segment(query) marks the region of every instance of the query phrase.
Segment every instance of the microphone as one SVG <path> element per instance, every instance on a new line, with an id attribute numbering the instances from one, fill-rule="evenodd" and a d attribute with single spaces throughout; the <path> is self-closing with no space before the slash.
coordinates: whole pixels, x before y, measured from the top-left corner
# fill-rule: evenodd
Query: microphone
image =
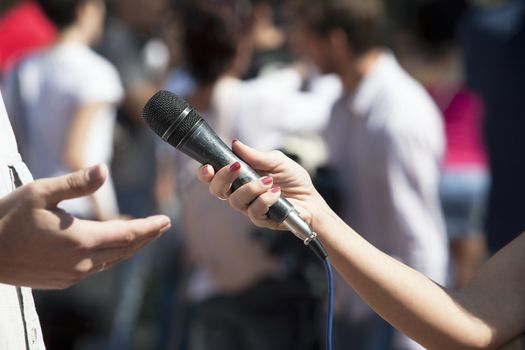
<path id="1" fill-rule="evenodd" d="M 151 97 L 144 107 L 143 117 L 152 130 L 166 142 L 195 160 L 202 164 L 210 164 L 216 171 L 238 160 L 242 165 L 240 175 L 232 184 L 232 191 L 247 183 L 260 178 L 260 175 L 241 159 L 218 137 L 214 131 L 191 105 L 183 99 L 168 91 L 161 90 Z M 304 244 L 311 247 L 322 259 L 327 257 L 327 252 L 318 240 L 317 235 L 301 217 L 298 212 L 289 201 L 281 197 L 268 211 L 267 216 L 275 222 L 284 224 L 294 235 L 302 240 Z"/>

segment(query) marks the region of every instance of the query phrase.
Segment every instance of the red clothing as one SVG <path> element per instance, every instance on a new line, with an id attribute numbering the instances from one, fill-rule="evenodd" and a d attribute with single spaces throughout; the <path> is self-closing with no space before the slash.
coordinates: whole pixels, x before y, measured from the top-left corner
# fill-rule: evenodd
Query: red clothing
<path id="1" fill-rule="evenodd" d="M 444 168 L 453 168 L 464 167 L 485 169 L 487 166 L 487 158 L 485 148 L 481 134 L 484 111 L 483 103 L 477 94 L 462 88 L 455 91 L 452 89 L 447 90 L 429 89 L 430 93 L 443 113 L 447 143 L 447 148 L 444 159 Z"/>
<path id="2" fill-rule="evenodd" d="M 55 39 L 56 30 L 50 22 L 37 4 L 31 1 L 23 1 L 6 12 L 6 13 L 0 20 L 0 73 L 5 72 L 7 68 L 14 64 L 24 56 L 29 53 L 50 44 Z"/>

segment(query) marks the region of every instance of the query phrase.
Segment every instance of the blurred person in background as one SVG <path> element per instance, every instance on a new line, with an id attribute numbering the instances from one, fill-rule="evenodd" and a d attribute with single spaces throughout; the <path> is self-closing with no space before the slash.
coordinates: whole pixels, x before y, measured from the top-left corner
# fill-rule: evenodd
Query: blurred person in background
<path id="1" fill-rule="evenodd" d="M 256 232 L 246 219 L 219 201 L 210 201 L 209 194 L 195 179 L 194 172 L 198 164 L 184 155 L 177 154 L 175 165 L 181 212 L 181 228 L 188 257 L 189 271 L 186 293 L 190 306 L 185 343 L 186 349 L 317 349 L 319 345 L 319 302 L 323 291 L 314 291 L 302 273 L 296 270 L 319 265 L 314 255 L 292 240 L 298 248 L 307 253 L 307 257 L 289 256 L 280 245 L 278 254 L 264 240 L 265 236 Z M 181 17 L 185 19 L 184 25 L 183 48 L 186 68 L 196 83 L 196 88 L 186 97 L 225 141 L 239 136 L 265 148 L 282 147 L 288 135 L 295 132 L 319 130 L 325 125 L 333 102 L 340 92 L 337 79 L 330 80 L 335 86 L 308 93 L 300 91 L 303 77 L 294 69 L 279 71 L 255 80 L 243 82 L 240 78 L 247 69 L 253 50 L 253 25 L 250 19 L 250 8 L 242 1 L 220 2 L 200 1 L 188 4 Z M 271 187 L 267 178 L 261 180 Z"/>
<path id="2" fill-rule="evenodd" d="M 466 82 L 469 87 L 480 94 L 485 104 L 485 117 L 484 134 L 489 158 L 491 178 L 491 186 L 489 194 L 487 214 L 487 240 L 489 251 L 493 253 L 500 249 L 525 229 L 525 164 L 521 153 L 525 150 L 525 99 L 525 38 L 525 0 L 509 0 L 497 5 L 475 8 L 464 17 L 460 26 L 460 41 L 466 69 Z"/>
<path id="3" fill-rule="evenodd" d="M 170 62 L 170 51 L 166 41 L 170 29 L 172 12 L 168 0 L 118 0 L 113 3 L 113 14 L 108 19 L 104 37 L 97 47 L 98 51 L 115 65 L 123 82 L 124 88 L 124 97 L 122 105 L 118 110 L 114 139 L 114 154 L 112 167 L 118 203 L 122 214 L 134 217 L 141 217 L 158 211 L 159 207 L 155 193 L 155 185 L 158 178 L 158 167 L 156 147 L 156 137 L 142 120 L 142 109 L 150 97 L 164 85 Z M 121 265 L 118 270 L 118 301 L 116 305 L 109 347 L 116 350 L 143 346 L 152 347 L 151 343 L 142 343 L 153 340 L 157 336 L 155 327 L 144 339 L 138 335 L 141 324 L 141 311 L 146 301 L 150 310 L 162 288 L 163 282 L 157 274 L 157 268 L 167 262 L 158 255 L 158 248 L 166 243 L 173 248 L 172 255 L 177 255 L 176 249 L 166 240 L 159 244 L 152 246 Z M 146 299 L 149 286 L 153 286 L 153 298 Z"/>
<path id="4" fill-rule="evenodd" d="M 13 5 L 4 14 L 0 13 L 0 75 L 6 72 L 15 65 L 28 54 L 48 46 L 52 44 L 56 33 L 56 29 L 43 12 L 36 2 L 28 0 L 29 1 L 20 1 Z"/>
<path id="5" fill-rule="evenodd" d="M 288 37 L 285 26 L 285 18 L 284 14 L 286 8 L 284 2 L 275 0 L 252 0 L 253 38 L 253 52 L 250 64 L 243 78 L 250 79 L 275 70 L 289 66 L 295 60 L 290 50 Z"/>
<path id="6" fill-rule="evenodd" d="M 122 97 L 122 87 L 116 71 L 112 65 L 93 51 L 90 47 L 102 34 L 105 11 L 104 2 L 94 0 L 73 2 L 56 0 L 42 1 L 39 4 L 48 17 L 60 31 L 53 46 L 26 59 L 6 77 L 5 95 L 7 108 L 28 164 L 31 168 L 35 178 L 57 176 L 98 163 L 110 163 L 112 154 L 112 138 L 115 110 Z M 115 198 L 112 180 L 108 182 L 101 190 L 88 199 L 79 199 L 65 202 L 61 205 L 67 210 L 79 216 L 100 220 L 105 220 L 116 217 L 119 213 Z"/>
<path id="7" fill-rule="evenodd" d="M 344 94 L 335 104 L 326 134 L 329 147 L 330 166 L 335 169 L 340 179 L 342 218 L 358 230 L 364 238 L 388 254 L 442 283 L 446 280 L 448 261 L 447 239 L 440 205 L 438 188 L 441 160 L 444 147 L 443 128 L 440 113 L 425 90 L 401 68 L 393 54 L 383 47 L 384 10 L 381 1 L 369 0 L 303 0 L 294 5 L 297 30 L 303 43 L 303 49 L 323 73 L 333 72 L 338 74 L 343 82 Z M 391 328 L 347 287 L 341 283 L 337 287 L 341 302 L 334 332 L 334 349 L 423 349 L 420 345 L 397 332 L 391 337 Z"/>
<path id="8" fill-rule="evenodd" d="M 478 269 L 486 257 L 485 226 L 486 201 L 489 187 L 489 179 L 487 159 L 482 136 L 483 112 L 483 102 L 479 96 L 465 86 L 461 54 L 455 42 L 456 36 L 457 22 L 467 9 L 467 2 L 459 0 L 437 0 L 419 6 L 417 13 L 416 47 L 409 58 L 402 60 L 405 66 L 428 90 L 443 114 L 446 134 L 447 144 L 443 165 L 443 171 L 440 187 L 440 194 L 448 232 L 453 262 L 453 287 L 461 287 Z"/>
<path id="9" fill-rule="evenodd" d="M 117 71 L 108 61 L 93 51 L 90 47 L 102 36 L 105 13 L 105 3 L 101 0 L 42 0 L 37 2 L 46 15 L 59 30 L 55 44 L 48 49 L 29 57 L 18 65 L 6 79 L 6 104 L 20 143 L 21 150 L 36 178 L 58 176 L 99 163 L 110 163 L 112 155 L 112 141 L 116 107 L 122 99 L 123 91 Z M 106 307 L 111 297 L 109 274 L 105 273 L 85 281 L 66 291 L 51 293 L 40 292 L 35 295 L 37 304 L 42 306 L 40 313 L 49 347 L 55 349 L 67 349 L 78 345 L 81 338 L 96 332 L 98 327 L 104 327 L 104 317 L 108 317 Z M 118 207 L 111 178 L 95 193 L 87 197 L 61 202 L 61 207 L 78 217 L 99 220 L 113 219 L 119 215 Z"/>
<path id="10" fill-rule="evenodd" d="M 109 18 L 105 34 L 96 49 L 115 65 L 124 85 L 124 97 L 122 105 L 118 110 L 115 138 L 115 150 L 112 166 L 116 183 L 117 196 L 123 214 L 137 216 L 144 212 L 150 212 L 156 209 L 155 199 L 153 195 L 153 186 L 156 176 L 155 150 L 153 133 L 145 125 L 142 120 L 142 108 L 149 98 L 163 86 L 169 62 L 169 49 L 162 39 L 164 27 L 168 25 L 169 8 L 167 0 L 120 0 L 115 3 L 115 15 Z"/>

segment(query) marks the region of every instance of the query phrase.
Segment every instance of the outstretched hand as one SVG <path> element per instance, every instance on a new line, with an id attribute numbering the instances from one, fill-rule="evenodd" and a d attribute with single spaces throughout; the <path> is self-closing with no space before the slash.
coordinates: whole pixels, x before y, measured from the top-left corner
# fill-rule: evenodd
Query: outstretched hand
<path id="1" fill-rule="evenodd" d="M 240 163 L 236 162 L 215 172 L 212 166 L 206 164 L 199 169 L 198 177 L 203 182 L 209 184 L 209 190 L 211 194 L 221 199 L 227 199 L 231 207 L 248 216 L 256 226 L 274 229 L 287 229 L 268 219 L 266 215 L 269 209 L 278 199 L 281 195 L 289 200 L 300 213 L 304 220 L 311 225 L 316 213 L 327 205 L 315 189 L 309 176 L 305 169 L 279 151 L 261 152 L 251 148 L 238 141 L 233 141 L 232 148 L 234 152 L 262 176 L 259 180 L 253 181 L 242 186 L 232 193 L 231 188 L 232 184 L 241 172 Z"/>
<path id="2" fill-rule="evenodd" d="M 30 184 L 23 186 L 0 200 L 0 283 L 43 289 L 60 289 L 69 287 L 88 275 L 104 270 L 125 259 L 169 229 L 171 224 L 168 217 L 161 216 L 125 221 L 121 220 L 98 222 L 79 219 L 56 207 L 61 201 L 91 194 L 103 184 L 107 176 L 107 169 L 103 166 L 99 165 L 94 167 L 61 177 L 38 180 Z"/>

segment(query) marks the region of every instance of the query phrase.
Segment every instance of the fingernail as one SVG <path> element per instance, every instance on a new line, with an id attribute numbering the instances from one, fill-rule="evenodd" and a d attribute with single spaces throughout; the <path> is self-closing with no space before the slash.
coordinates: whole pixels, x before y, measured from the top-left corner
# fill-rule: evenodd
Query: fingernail
<path id="1" fill-rule="evenodd" d="M 272 188 L 271 191 L 273 193 L 277 193 L 281 191 L 281 188 L 278 186 L 276 186 Z"/>
<path id="2" fill-rule="evenodd" d="M 232 141 L 232 145 L 240 141 L 237 139 L 233 139 Z"/>
<path id="3" fill-rule="evenodd" d="M 241 167 L 241 166 L 240 162 L 236 162 L 232 164 L 229 169 L 231 171 L 229 172 L 234 172 L 238 171 Z"/>
<path id="4" fill-rule="evenodd" d="M 89 182 L 97 182 L 102 180 L 104 176 L 104 173 L 103 166 L 97 165 L 98 166 L 94 166 L 88 169 L 87 173 L 87 177 Z"/>
<path id="5" fill-rule="evenodd" d="M 205 175 L 206 175 L 210 174 L 209 165 L 205 165 L 201 168 L 201 172 Z"/>
<path id="6" fill-rule="evenodd" d="M 266 186 L 267 186 L 273 183 L 273 179 L 269 176 L 268 176 L 261 178 L 261 183 Z"/>

